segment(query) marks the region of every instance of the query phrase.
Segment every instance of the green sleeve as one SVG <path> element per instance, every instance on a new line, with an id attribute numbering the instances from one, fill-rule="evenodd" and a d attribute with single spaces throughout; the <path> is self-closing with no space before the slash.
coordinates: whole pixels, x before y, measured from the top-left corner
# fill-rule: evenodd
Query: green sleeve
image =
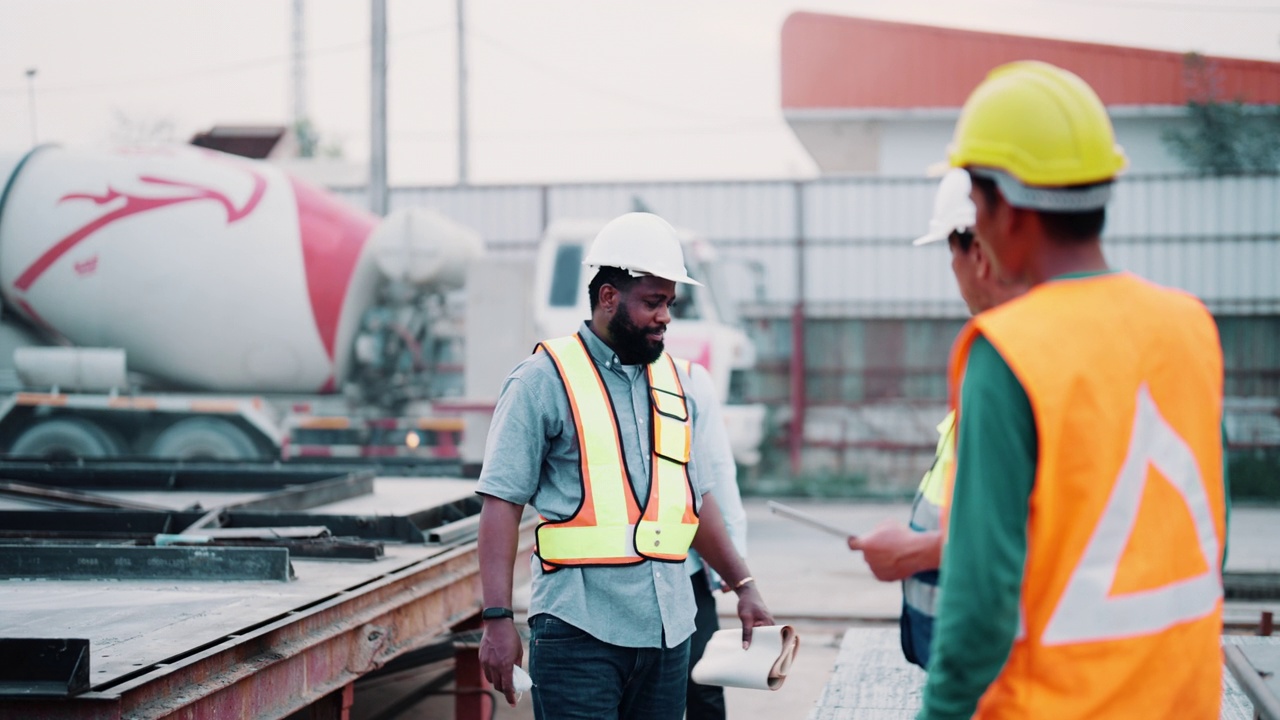
<path id="1" fill-rule="evenodd" d="M 941 571 L 940 594 L 920 719 L 970 718 L 982 694 L 1002 668 L 1014 643 L 1019 621 L 1019 602 L 1026 552 L 1027 522 L 1038 452 L 1034 419 L 1026 392 L 998 352 L 984 337 L 977 337 L 971 350 L 961 392 L 961 414 L 958 427 L 957 468 Z"/>
<path id="2" fill-rule="evenodd" d="M 1224 417 L 1222 428 L 1222 444 L 1223 450 L 1222 465 L 1222 475 L 1224 498 L 1225 524 L 1223 537 L 1224 541 L 1221 569 L 1225 572 L 1228 557 L 1231 508 L 1229 473 L 1229 446 L 1225 419 Z"/>

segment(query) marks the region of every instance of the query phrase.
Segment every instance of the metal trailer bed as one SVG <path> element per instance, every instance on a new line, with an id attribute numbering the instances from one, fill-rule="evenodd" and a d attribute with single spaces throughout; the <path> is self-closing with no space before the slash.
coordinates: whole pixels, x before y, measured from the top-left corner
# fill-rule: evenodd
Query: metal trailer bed
<path id="1" fill-rule="evenodd" d="M 345 472 L 313 467 L 97 463 L 1 463 L 0 472 L 0 602 L 0 717 L 25 719 L 284 718 L 300 711 L 308 718 L 348 718 L 355 680 L 414 650 L 448 641 L 454 632 L 475 627 L 480 601 L 476 532 L 480 503 L 471 480 L 375 477 L 372 471 Z M 473 644 L 463 644 L 457 655 L 457 684 L 482 687 Z M 459 696 L 457 718 L 480 718 L 483 695 Z M 521 550 L 531 547 L 531 524 L 524 525 Z"/>

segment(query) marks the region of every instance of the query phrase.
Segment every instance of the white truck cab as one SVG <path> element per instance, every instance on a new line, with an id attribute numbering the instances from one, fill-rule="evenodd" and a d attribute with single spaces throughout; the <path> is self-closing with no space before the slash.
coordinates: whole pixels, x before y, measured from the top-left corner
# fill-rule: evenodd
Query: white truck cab
<path id="1" fill-rule="evenodd" d="M 703 286 L 678 285 L 672 323 L 667 328 L 665 342 L 667 351 L 674 356 L 690 360 L 707 368 L 716 384 L 737 462 L 742 465 L 754 465 L 759 462 L 765 411 L 764 406 L 733 403 L 730 397 L 731 376 L 736 372 L 750 369 L 756 361 L 754 346 L 726 307 L 718 301 L 715 293 L 714 250 L 708 241 L 694 233 L 677 228 L 684 248 L 685 263 L 691 276 L 702 282 Z M 594 271 L 582 264 L 588 247 L 608 219 L 582 220 L 558 220 L 547 227 L 537 252 L 533 286 L 534 325 L 540 337 L 549 338 L 573 333 L 591 315 L 587 288 Z"/>

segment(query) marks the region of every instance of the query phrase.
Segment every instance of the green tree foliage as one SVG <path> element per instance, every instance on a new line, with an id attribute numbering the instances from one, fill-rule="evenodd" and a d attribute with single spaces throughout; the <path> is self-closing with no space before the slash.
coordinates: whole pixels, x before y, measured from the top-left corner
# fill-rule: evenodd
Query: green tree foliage
<path id="1" fill-rule="evenodd" d="M 310 119 L 305 118 L 295 122 L 293 129 L 298 147 L 298 156 L 304 158 L 315 157 L 319 141 L 319 137 Z"/>
<path id="2" fill-rule="evenodd" d="M 1188 127 L 1166 129 L 1162 137 L 1170 151 L 1192 170 L 1216 175 L 1280 171 L 1280 106 L 1247 105 L 1242 99 L 1223 100 L 1216 68 L 1201 55 L 1190 53 L 1184 59 L 1184 76 L 1188 86 L 1190 99 L 1187 104 L 1190 122 Z"/>
<path id="3" fill-rule="evenodd" d="M 335 140 L 330 140 L 326 143 L 309 118 L 305 118 L 296 122 L 292 127 L 298 146 L 298 156 L 304 158 L 319 157 L 337 159 L 344 157 L 345 152 L 341 143 Z"/>

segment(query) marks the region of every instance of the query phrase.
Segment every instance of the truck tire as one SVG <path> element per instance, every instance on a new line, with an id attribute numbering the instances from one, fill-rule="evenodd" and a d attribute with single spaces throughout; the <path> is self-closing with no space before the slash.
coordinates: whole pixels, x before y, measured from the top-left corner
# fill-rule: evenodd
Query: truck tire
<path id="1" fill-rule="evenodd" d="M 54 418 L 41 421 L 24 431 L 16 440 L 8 452 L 14 457 L 36 457 L 56 459 L 67 458 L 102 458 L 117 457 L 124 454 L 123 446 L 112 434 L 93 422 L 82 418 Z"/>
<path id="2" fill-rule="evenodd" d="M 244 431 L 227 421 L 214 418 L 190 418 L 178 422 L 167 428 L 158 435 L 148 451 L 149 455 L 154 458 L 179 459 L 249 460 L 261 459 L 261 454 L 253 441 Z"/>

